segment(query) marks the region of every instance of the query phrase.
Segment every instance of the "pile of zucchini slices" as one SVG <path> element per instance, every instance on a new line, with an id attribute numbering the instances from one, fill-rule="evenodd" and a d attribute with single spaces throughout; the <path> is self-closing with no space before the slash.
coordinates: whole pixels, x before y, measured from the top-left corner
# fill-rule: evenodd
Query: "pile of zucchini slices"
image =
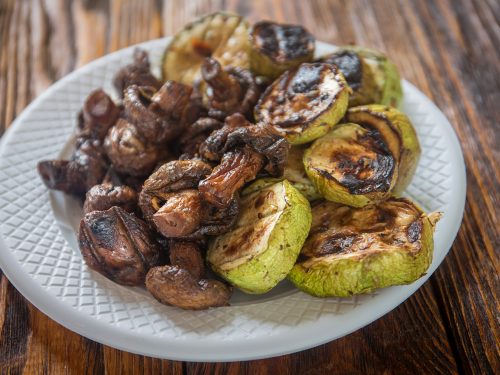
<path id="1" fill-rule="evenodd" d="M 434 228 L 440 217 L 439 213 L 426 214 L 417 204 L 400 196 L 412 180 L 421 152 L 416 132 L 408 117 L 398 109 L 403 96 L 398 69 L 382 52 L 352 45 L 339 47 L 332 53 L 315 59 L 315 38 L 302 26 L 263 21 L 250 26 L 238 15 L 216 13 L 205 17 L 189 25 L 176 35 L 164 54 L 163 71 L 164 79 L 178 79 L 185 83 L 197 85 L 200 80 L 203 58 L 213 56 L 226 69 L 238 68 L 249 69 L 263 90 L 253 110 L 253 122 L 269 128 L 286 139 L 290 145 L 288 157 L 282 176 L 264 176 L 246 184 L 240 192 L 240 212 L 237 222 L 230 231 L 210 240 L 206 260 L 214 272 L 246 293 L 265 293 L 286 278 L 304 292 L 320 297 L 338 296 L 343 297 L 370 292 L 378 288 L 411 283 L 425 274 L 432 260 Z"/>

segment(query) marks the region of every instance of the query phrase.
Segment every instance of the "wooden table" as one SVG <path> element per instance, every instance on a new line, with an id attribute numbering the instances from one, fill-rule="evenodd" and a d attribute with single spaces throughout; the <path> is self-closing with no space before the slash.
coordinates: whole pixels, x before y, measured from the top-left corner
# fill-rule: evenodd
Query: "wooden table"
<path id="1" fill-rule="evenodd" d="M 499 349 L 498 257 L 500 245 L 498 228 L 500 123 L 500 26 L 500 6 L 497 0 L 451 0 L 407 1 L 403 0 L 307 1 L 294 0 L 256 1 L 235 0 L 221 1 L 128 1 L 0 0 L 0 131 L 8 126 L 26 105 L 56 80 L 97 57 L 132 44 L 174 33 L 185 23 L 204 13 L 222 9 L 237 11 L 254 21 L 264 18 L 303 24 L 321 40 L 338 44 L 354 42 L 386 51 L 399 67 L 404 77 L 414 83 L 442 109 L 458 133 L 463 149 L 468 171 L 467 202 L 463 224 L 451 251 L 439 269 L 422 288 L 398 308 L 372 324 L 344 338 L 300 353 L 264 360 L 236 363 L 186 363 L 154 359 L 124 352 L 102 345 L 75 334 L 43 315 L 16 291 L 4 276 L 0 281 L 0 372 L 89 374 L 112 373 L 219 374 L 367 374 L 500 373 Z"/>

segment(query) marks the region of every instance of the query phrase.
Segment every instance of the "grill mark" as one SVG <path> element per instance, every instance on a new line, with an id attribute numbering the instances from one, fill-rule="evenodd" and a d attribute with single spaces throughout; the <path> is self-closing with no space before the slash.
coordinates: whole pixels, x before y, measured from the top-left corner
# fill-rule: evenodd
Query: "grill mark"
<path id="1" fill-rule="evenodd" d="M 341 51 L 334 53 L 321 60 L 321 62 L 332 64 L 338 67 L 343 74 L 347 82 L 352 89 L 356 90 L 360 88 L 362 84 L 362 77 L 363 69 L 361 61 L 359 55 L 354 52 L 350 51 Z"/>
<path id="2" fill-rule="evenodd" d="M 280 62 L 306 56 L 311 52 L 314 41 L 314 37 L 305 29 L 299 25 L 291 25 L 279 24 L 271 22 L 259 22 L 254 27 L 253 36 L 255 43 L 262 53 L 274 60 Z"/>

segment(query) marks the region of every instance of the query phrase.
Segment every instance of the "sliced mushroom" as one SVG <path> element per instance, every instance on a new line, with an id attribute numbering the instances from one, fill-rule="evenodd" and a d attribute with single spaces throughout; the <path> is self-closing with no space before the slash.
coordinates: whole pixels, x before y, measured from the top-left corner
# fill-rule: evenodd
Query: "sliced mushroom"
<path id="1" fill-rule="evenodd" d="M 83 209 L 85 214 L 94 211 L 104 211 L 109 209 L 114 206 L 120 207 L 128 212 L 134 212 L 137 207 L 137 193 L 131 188 L 125 185 L 119 186 L 115 186 L 109 183 L 103 183 L 105 184 L 94 185 L 87 193 Z"/>
<path id="2" fill-rule="evenodd" d="M 79 247 L 84 259 L 89 267 L 114 281 L 123 285 L 143 285 L 146 274 L 151 267 L 158 266 L 160 262 L 160 249 L 146 223 L 139 219 L 133 214 L 129 213 L 118 207 L 113 207 L 106 211 L 96 211 L 86 214 L 80 223 L 79 232 Z"/>

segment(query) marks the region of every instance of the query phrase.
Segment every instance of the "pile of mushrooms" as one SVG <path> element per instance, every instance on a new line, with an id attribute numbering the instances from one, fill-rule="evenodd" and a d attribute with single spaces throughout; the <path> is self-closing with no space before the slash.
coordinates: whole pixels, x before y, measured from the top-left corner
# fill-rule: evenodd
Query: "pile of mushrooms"
<path id="1" fill-rule="evenodd" d="M 207 275 L 204 260 L 208 237 L 227 233 L 235 224 L 239 211 L 238 190 L 246 183 L 261 175 L 281 176 L 287 159 L 289 143 L 270 128 L 252 124 L 252 112 L 261 91 L 250 71 L 240 68 L 223 68 L 214 58 L 206 58 L 202 66 L 203 90 L 173 81 L 159 82 L 151 72 L 147 52 L 136 49 L 133 63 L 121 69 L 113 80 L 122 102 L 117 104 L 102 90 L 96 90 L 89 95 L 78 118 L 75 150 L 70 160 L 46 160 L 38 164 L 39 173 L 47 187 L 80 197 L 83 203 L 84 216 L 79 227 L 79 246 L 84 259 L 90 268 L 122 285 L 145 286 L 157 300 L 166 304 L 195 310 L 228 305 L 233 290 L 230 286 Z"/>

